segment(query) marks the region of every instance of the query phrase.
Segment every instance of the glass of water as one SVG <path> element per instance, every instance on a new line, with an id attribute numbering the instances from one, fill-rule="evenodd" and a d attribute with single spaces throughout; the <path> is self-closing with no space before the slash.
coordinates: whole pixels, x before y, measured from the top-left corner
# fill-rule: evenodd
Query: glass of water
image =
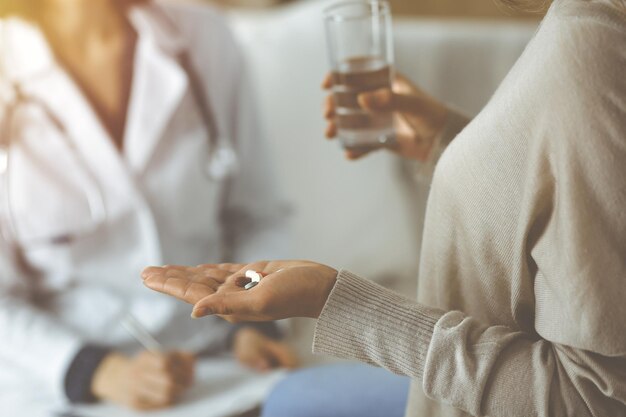
<path id="1" fill-rule="evenodd" d="M 391 113 L 372 114 L 360 108 L 357 98 L 360 93 L 374 90 L 385 87 L 390 88 L 393 75 L 393 49 L 391 15 L 389 4 L 385 1 L 370 0 L 366 1 L 349 1 L 336 4 L 325 9 L 324 14 L 326 36 L 333 83 L 332 91 L 335 102 L 335 116 L 340 142 L 345 149 L 368 150 L 384 147 L 393 142 L 394 134 L 393 117 Z"/>

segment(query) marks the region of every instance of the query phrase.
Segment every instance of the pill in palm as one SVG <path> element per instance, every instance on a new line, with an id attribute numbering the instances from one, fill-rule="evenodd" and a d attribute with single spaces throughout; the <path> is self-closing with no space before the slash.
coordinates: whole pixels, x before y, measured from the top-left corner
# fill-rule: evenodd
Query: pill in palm
<path id="1" fill-rule="evenodd" d="M 258 283 L 261 280 L 262 276 L 261 274 L 253 270 L 248 270 L 245 272 L 245 276 L 250 279 L 254 282 Z"/>
<path id="2" fill-rule="evenodd" d="M 250 282 L 243 287 L 247 290 L 248 290 L 253 288 L 260 283 L 257 281 L 252 281 Z"/>

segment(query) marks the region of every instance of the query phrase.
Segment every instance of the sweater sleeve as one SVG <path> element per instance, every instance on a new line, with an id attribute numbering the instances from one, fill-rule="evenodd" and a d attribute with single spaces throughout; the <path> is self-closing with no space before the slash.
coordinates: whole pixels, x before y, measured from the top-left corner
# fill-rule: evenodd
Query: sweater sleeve
<path id="1" fill-rule="evenodd" d="M 626 375 L 626 354 L 605 355 L 571 347 L 502 326 L 487 326 L 476 319 L 455 311 L 445 313 L 402 298 L 393 292 L 344 270 L 339 273 L 337 282 L 318 320 L 313 345 L 314 352 L 363 361 L 421 381 L 426 394 L 436 400 L 463 410 L 475 416 L 503 416 L 512 417 L 543 416 L 626 416 L 626 393 L 623 382 Z"/>
<path id="2" fill-rule="evenodd" d="M 435 324 L 441 316 L 442 312 L 422 306 L 398 295 L 370 281 L 361 278 L 343 269 L 338 275 L 336 283 L 317 322 L 313 345 L 313 352 L 327 354 L 342 358 L 355 359 L 377 366 L 383 367 L 397 374 L 421 378 L 426 358 L 426 353 L 431 342 Z"/>

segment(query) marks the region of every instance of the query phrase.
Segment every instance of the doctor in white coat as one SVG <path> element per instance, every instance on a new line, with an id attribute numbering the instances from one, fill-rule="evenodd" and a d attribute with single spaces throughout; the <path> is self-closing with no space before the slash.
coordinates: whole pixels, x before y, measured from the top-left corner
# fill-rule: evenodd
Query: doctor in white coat
<path id="1" fill-rule="evenodd" d="M 171 405 L 192 380 L 194 354 L 232 348 L 240 361 L 257 368 L 295 365 L 291 351 L 276 339 L 275 328 L 234 327 L 219 320 L 189 321 L 189 310 L 172 300 L 146 292 L 137 277 L 144 264 L 199 264 L 207 261 L 248 260 L 286 256 L 285 213 L 274 185 L 265 145 L 258 127 L 240 51 L 221 17 L 206 7 L 133 0 L 20 0 L 6 2 L 0 25 L 0 259 L 0 398 L 36 390 L 78 402 L 107 400 L 135 408 L 154 409 Z M 130 316 L 134 317 L 165 347 L 160 353 L 143 351 L 119 322 Z"/>

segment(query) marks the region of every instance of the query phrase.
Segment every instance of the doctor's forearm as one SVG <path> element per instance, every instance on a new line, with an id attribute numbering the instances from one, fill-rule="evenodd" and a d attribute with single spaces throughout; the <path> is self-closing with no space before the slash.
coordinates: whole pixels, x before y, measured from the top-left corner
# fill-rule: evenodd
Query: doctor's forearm
<path id="1" fill-rule="evenodd" d="M 36 375 L 55 396 L 65 396 L 64 385 L 65 376 L 70 364 L 83 344 L 81 338 L 71 330 L 19 297 L 0 295 L 0 352 L 0 357 L 6 358 L 9 362 L 22 369 L 28 370 L 31 375 Z"/>

